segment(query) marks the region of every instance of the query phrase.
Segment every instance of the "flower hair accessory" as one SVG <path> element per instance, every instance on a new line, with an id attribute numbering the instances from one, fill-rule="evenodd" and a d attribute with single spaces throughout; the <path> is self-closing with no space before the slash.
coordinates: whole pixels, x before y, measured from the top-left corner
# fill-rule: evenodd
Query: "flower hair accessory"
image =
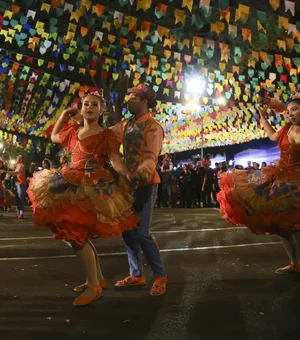
<path id="1" fill-rule="evenodd" d="M 81 102 L 83 102 L 86 97 L 90 95 L 98 97 L 101 102 L 104 103 L 105 103 L 105 100 L 102 94 L 103 93 L 100 93 L 97 89 L 96 91 L 92 91 L 85 94 L 83 96 L 81 99 Z"/>

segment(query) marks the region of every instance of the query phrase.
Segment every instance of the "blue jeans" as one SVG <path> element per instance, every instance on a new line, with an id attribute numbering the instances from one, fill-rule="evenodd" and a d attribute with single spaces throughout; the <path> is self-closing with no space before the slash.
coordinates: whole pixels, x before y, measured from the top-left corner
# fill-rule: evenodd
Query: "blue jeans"
<path id="1" fill-rule="evenodd" d="M 26 184 L 16 184 L 16 195 L 17 213 L 19 215 L 23 215 L 24 213 L 24 201 L 26 194 Z"/>
<path id="2" fill-rule="evenodd" d="M 155 278 L 157 277 L 166 276 L 166 274 L 160 255 L 158 246 L 154 237 L 150 232 L 150 228 L 152 213 L 156 198 L 157 190 L 158 185 L 148 185 L 150 186 L 141 187 L 137 189 L 135 196 L 136 201 L 135 202 L 134 207 L 136 215 L 141 217 L 138 229 L 124 232 L 123 237 L 127 250 L 129 266 L 130 268 L 130 275 L 135 276 L 143 276 L 143 263 L 141 249 L 152 271 Z"/>

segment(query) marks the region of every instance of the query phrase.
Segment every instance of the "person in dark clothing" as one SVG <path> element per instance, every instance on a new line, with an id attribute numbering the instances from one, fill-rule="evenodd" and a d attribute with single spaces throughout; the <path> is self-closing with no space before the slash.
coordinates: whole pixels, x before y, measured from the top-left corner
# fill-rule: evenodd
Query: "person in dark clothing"
<path id="1" fill-rule="evenodd" d="M 161 172 L 162 195 L 162 199 L 163 205 L 170 207 L 171 207 L 172 203 L 172 175 L 168 164 L 166 164 L 163 166 L 163 170 Z"/>
<path id="2" fill-rule="evenodd" d="M 197 176 L 196 171 L 195 171 L 193 163 L 189 162 L 187 167 L 190 173 L 189 192 L 187 199 L 187 208 L 191 208 L 195 205 L 196 199 L 196 194 Z"/>
<path id="3" fill-rule="evenodd" d="M 202 189 L 204 193 L 204 207 L 211 207 L 211 197 L 213 190 L 213 185 L 215 181 L 215 175 L 214 170 L 210 167 L 210 163 L 205 163 L 205 175 L 203 184 Z"/>
<path id="4" fill-rule="evenodd" d="M 179 178 L 180 192 L 180 206 L 181 208 L 185 208 L 187 206 L 187 202 L 189 194 L 190 182 L 191 178 L 191 174 L 186 165 L 183 166 L 183 170 L 181 173 Z"/>
<path id="5" fill-rule="evenodd" d="M 156 169 L 158 174 L 160 178 L 160 183 L 158 184 L 157 199 L 156 203 L 158 208 L 162 207 L 161 206 L 162 198 L 162 191 L 161 174 L 161 169 L 160 164 L 159 166 L 158 164 Z"/>
<path id="6" fill-rule="evenodd" d="M 206 173 L 201 161 L 198 161 L 197 164 L 196 171 L 195 169 L 196 175 L 196 202 L 198 205 L 200 209 L 201 207 L 201 202 L 202 202 L 204 206 L 204 193 L 202 189 L 204 181 L 205 173 Z"/>

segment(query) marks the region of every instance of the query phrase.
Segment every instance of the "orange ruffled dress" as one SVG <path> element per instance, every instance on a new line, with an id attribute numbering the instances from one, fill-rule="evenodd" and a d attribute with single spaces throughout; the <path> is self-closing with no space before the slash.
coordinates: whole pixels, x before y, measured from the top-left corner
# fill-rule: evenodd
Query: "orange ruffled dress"
<path id="1" fill-rule="evenodd" d="M 218 194 L 217 198 L 220 204 L 220 211 L 229 222 L 234 225 L 242 225 L 246 226 L 253 232 L 257 234 L 266 234 L 268 233 L 277 234 L 284 237 L 289 236 L 293 230 L 300 230 L 300 144 L 291 144 L 288 138 L 288 134 L 291 124 L 287 124 L 279 131 L 277 141 L 281 152 L 279 162 L 276 167 L 267 167 L 259 171 L 233 170 L 233 172 L 224 174 L 220 179 L 219 183 L 221 190 Z"/>
<path id="2" fill-rule="evenodd" d="M 62 239 L 74 242 L 81 247 L 89 237 L 99 237 L 103 238 L 117 236 L 123 232 L 137 227 L 139 219 L 132 211 L 133 198 L 126 190 L 119 187 L 110 171 L 105 169 L 108 154 L 119 153 L 119 145 L 112 130 L 106 128 L 97 134 L 79 140 L 77 133 L 78 124 L 73 124 L 64 128 L 60 133 L 60 142 L 72 156 L 70 167 L 59 172 L 55 170 L 45 170 L 35 173 L 29 184 L 28 193 L 34 212 L 34 224 L 49 228 L 54 234 L 54 238 Z"/>

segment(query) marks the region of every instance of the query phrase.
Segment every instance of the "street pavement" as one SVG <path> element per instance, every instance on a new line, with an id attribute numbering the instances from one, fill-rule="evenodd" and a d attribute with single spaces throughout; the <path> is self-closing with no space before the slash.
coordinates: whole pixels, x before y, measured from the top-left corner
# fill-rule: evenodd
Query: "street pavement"
<path id="1" fill-rule="evenodd" d="M 95 241 L 108 285 L 104 292 L 105 296 L 93 305 L 82 308 L 74 308 L 71 303 L 78 293 L 73 292 L 73 286 L 84 282 L 80 268 L 72 251 L 64 242 L 52 239 L 50 232 L 42 228 L 33 228 L 29 211 L 25 220 L 17 220 L 13 213 L 6 214 L 0 221 L 0 340 L 55 339 L 55 337 L 63 339 L 164 340 L 231 340 L 300 339 L 300 321 L 299 276 L 276 276 L 273 270 L 288 263 L 288 259 L 277 236 L 255 236 L 245 228 L 232 226 L 224 220 L 216 209 L 155 209 L 152 230 L 161 248 L 163 260 L 168 272 L 169 282 L 166 296 L 155 298 L 149 295 L 152 279 L 150 271 L 145 262 L 146 287 L 121 290 L 114 289 L 114 283 L 128 275 L 128 266 L 122 238 Z"/>

